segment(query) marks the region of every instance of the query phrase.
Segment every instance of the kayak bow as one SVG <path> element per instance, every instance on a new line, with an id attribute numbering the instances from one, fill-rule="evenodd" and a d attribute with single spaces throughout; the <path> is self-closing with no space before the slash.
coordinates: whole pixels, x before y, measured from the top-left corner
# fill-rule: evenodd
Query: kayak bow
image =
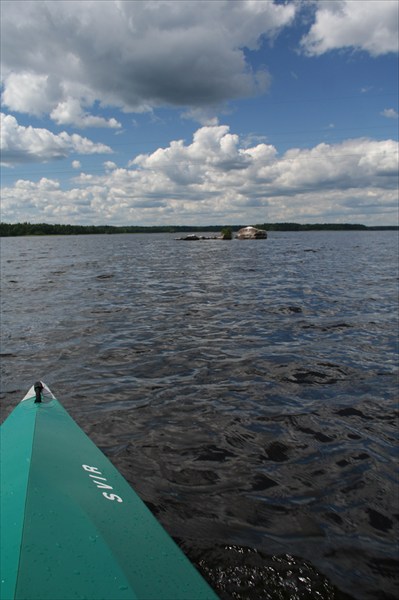
<path id="1" fill-rule="evenodd" d="M 126 481 L 105 456 L 84 433 L 61 405 L 46 385 L 39 382 L 33 386 L 1 426 L 1 600 L 71 600 L 75 599 L 104 600 L 165 599 L 172 600 L 217 600 L 217 596 L 180 550 Z"/>

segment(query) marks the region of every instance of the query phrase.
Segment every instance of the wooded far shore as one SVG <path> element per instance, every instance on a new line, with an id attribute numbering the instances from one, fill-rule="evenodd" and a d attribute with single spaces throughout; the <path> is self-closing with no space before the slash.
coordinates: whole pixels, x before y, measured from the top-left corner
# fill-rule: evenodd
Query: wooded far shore
<path id="1" fill-rule="evenodd" d="M 54 235 L 112 234 L 131 233 L 168 233 L 220 231 L 228 227 L 234 232 L 247 225 L 226 225 L 190 226 L 186 225 L 178 226 L 167 225 L 163 226 L 133 226 L 91 225 L 72 225 L 24 222 L 11 224 L 0 222 L 0 237 L 15 236 Z M 254 224 L 254 227 L 268 231 L 327 231 L 352 230 L 356 231 L 391 230 L 399 230 L 399 226 L 367 226 L 360 224 L 338 224 L 334 223 L 308 224 L 288 223 L 272 223 Z"/>

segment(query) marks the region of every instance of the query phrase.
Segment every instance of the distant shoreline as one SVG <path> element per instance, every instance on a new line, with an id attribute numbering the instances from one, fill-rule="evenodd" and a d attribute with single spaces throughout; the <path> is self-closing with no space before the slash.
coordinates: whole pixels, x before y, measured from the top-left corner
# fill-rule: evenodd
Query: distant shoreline
<path id="1" fill-rule="evenodd" d="M 189 226 L 129 226 L 93 225 L 68 225 L 40 223 L 27 223 L 0 223 L 0 237 L 46 235 L 76 235 L 99 234 L 119 234 L 126 233 L 130 234 L 145 233 L 171 233 L 220 231 L 227 225 Z M 254 224 L 255 227 L 269 231 L 385 231 L 399 231 L 399 226 L 367 226 L 360 224 L 332 224 L 328 223 L 314 224 L 282 223 L 264 223 L 262 224 Z M 246 225 L 228 225 L 234 233 Z"/>

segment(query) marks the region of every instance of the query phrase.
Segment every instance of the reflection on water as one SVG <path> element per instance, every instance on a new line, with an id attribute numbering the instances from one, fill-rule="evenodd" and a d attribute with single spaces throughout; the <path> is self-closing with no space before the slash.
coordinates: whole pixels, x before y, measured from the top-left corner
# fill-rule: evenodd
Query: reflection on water
<path id="1" fill-rule="evenodd" d="M 45 380 L 81 426 L 106 453 L 223 598 L 247 599 L 364 598 L 395 598 L 397 590 L 398 495 L 395 466 L 397 365 L 397 234 L 393 232 L 317 232 L 308 233 L 272 233 L 267 241 L 222 241 L 177 242 L 169 235 L 94 236 L 2 239 L 2 400 L 5 415 L 37 377 Z"/>

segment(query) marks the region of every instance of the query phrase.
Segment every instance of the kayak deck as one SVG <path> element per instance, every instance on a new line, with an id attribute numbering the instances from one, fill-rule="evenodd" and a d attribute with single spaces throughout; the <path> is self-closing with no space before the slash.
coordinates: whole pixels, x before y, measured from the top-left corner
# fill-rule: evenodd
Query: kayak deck
<path id="1" fill-rule="evenodd" d="M 1 565 L 2 599 L 45 600 L 86 599 L 90 600 L 149 599 L 197 600 L 218 598 L 122 476 L 72 419 L 48 388 L 44 386 L 40 402 L 36 402 L 33 387 L 1 426 Z"/>

